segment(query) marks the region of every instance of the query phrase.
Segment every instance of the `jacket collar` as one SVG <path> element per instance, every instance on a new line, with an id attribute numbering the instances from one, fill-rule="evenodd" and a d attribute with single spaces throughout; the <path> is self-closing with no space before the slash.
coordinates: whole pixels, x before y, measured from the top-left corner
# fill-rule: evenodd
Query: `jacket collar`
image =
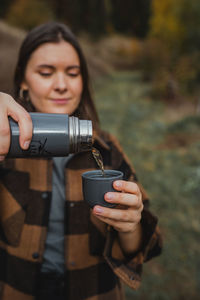
<path id="1" fill-rule="evenodd" d="M 96 141 L 101 146 L 107 150 L 109 151 L 110 149 L 110 147 L 103 138 L 102 135 L 95 130 L 94 129 L 93 136 L 93 143 Z"/>

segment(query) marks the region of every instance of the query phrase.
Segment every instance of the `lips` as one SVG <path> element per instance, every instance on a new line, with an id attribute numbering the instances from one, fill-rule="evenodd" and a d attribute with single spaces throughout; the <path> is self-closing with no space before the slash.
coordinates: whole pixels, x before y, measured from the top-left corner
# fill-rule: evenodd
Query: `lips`
<path id="1" fill-rule="evenodd" d="M 57 104 L 65 104 L 70 101 L 71 98 L 66 98 L 58 99 L 60 98 L 56 99 L 51 99 L 51 101 Z"/>

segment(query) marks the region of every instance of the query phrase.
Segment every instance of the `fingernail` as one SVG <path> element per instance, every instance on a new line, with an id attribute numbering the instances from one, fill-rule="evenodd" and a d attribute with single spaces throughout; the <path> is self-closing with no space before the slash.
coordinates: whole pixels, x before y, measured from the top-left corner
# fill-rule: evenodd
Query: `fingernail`
<path id="1" fill-rule="evenodd" d="M 104 210 L 100 207 L 96 207 L 95 210 L 96 213 L 102 213 L 103 211 Z"/>
<path id="2" fill-rule="evenodd" d="M 30 141 L 25 141 L 23 147 L 24 145 L 24 149 L 28 149 L 30 144 Z"/>
<path id="3" fill-rule="evenodd" d="M 114 197 L 112 193 L 106 193 L 106 199 L 111 200 L 113 200 Z"/>
<path id="4" fill-rule="evenodd" d="M 115 181 L 115 183 L 114 183 L 116 187 L 120 188 L 121 186 L 122 188 L 122 184 L 121 181 Z"/>

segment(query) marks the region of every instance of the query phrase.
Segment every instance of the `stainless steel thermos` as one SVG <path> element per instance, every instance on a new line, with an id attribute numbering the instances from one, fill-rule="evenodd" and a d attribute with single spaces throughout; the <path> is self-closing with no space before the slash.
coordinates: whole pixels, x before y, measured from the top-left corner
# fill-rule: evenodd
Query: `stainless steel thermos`
<path id="1" fill-rule="evenodd" d="M 7 156 L 12 158 L 33 157 L 47 157 L 66 156 L 70 153 L 74 153 L 85 150 L 90 149 L 92 144 L 92 122 L 89 120 L 81 120 L 76 117 L 65 114 L 57 114 L 35 113 L 30 113 L 32 119 L 33 125 L 33 134 L 31 142 L 29 147 L 27 150 L 23 150 L 20 146 L 19 141 L 19 130 L 18 123 L 11 118 L 9 118 L 10 127 L 11 133 L 11 142 L 9 152 Z"/>

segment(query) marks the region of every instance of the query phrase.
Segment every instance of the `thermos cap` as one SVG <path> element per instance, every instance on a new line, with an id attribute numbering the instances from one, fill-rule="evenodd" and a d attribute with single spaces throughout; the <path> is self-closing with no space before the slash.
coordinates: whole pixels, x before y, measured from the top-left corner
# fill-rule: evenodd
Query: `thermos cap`
<path id="1" fill-rule="evenodd" d="M 92 122 L 89 120 L 80 120 L 76 117 L 72 117 L 74 116 L 70 117 L 69 118 L 69 131 L 70 149 L 69 148 L 70 153 L 73 153 L 83 151 L 91 148 L 92 144 Z"/>

